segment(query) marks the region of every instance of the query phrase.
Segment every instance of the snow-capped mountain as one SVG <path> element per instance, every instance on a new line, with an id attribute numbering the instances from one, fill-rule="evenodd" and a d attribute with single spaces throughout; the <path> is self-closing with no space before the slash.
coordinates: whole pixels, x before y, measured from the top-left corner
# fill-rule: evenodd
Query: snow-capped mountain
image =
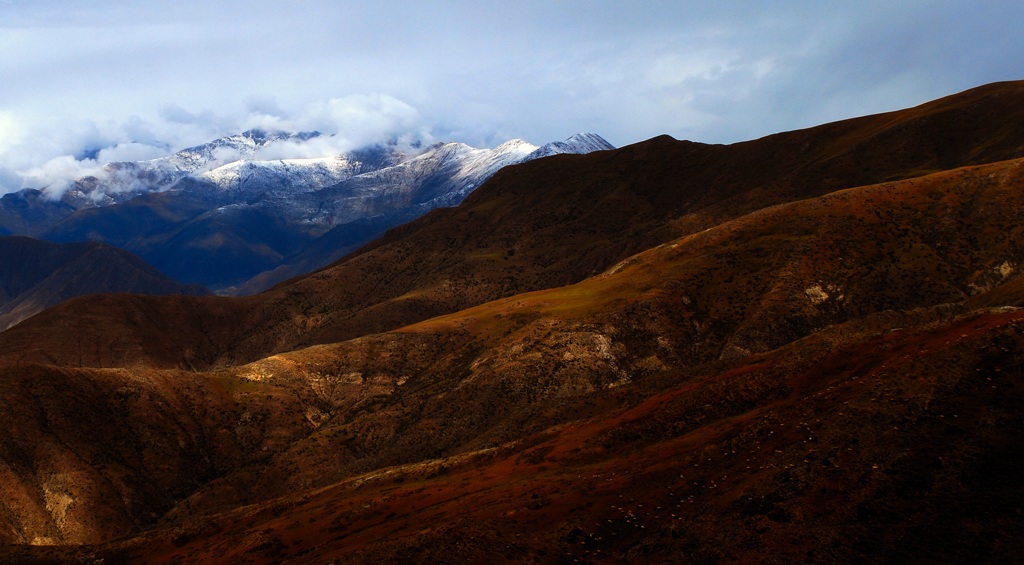
<path id="1" fill-rule="evenodd" d="M 596 134 L 577 134 L 564 141 L 555 142 L 539 147 L 518 139 L 506 142 L 493 149 L 477 149 L 461 143 L 439 143 L 417 154 L 398 150 L 393 144 L 371 146 L 347 153 L 314 158 L 271 160 L 260 159 L 260 153 L 272 145 L 287 142 L 299 144 L 321 136 L 319 132 L 286 133 L 250 130 L 239 134 L 220 138 L 205 144 L 181 150 L 165 157 L 145 161 L 108 163 L 104 168 L 103 175 L 81 178 L 64 194 L 63 201 L 75 208 L 100 207 L 126 201 L 143 193 L 168 191 L 188 177 L 234 192 L 237 199 L 249 200 L 271 193 L 280 196 L 319 191 L 360 175 L 372 175 L 360 184 L 382 181 L 388 184 L 412 170 L 447 168 L 452 181 L 458 184 L 455 192 L 464 196 L 501 167 L 545 156 L 564 153 L 581 153 L 614 148 Z M 404 165 L 403 170 L 384 172 L 390 167 Z"/>
<path id="2" fill-rule="evenodd" d="M 433 202 L 429 208 L 455 205 L 502 167 L 523 162 L 539 148 L 522 140 L 512 140 L 492 149 L 477 149 L 462 143 L 436 144 L 421 154 L 394 166 L 352 177 L 320 192 L 298 197 L 298 201 L 314 202 L 319 213 L 307 215 L 305 220 L 329 229 L 339 224 L 401 208 Z"/>
<path id="3" fill-rule="evenodd" d="M 59 242 L 97 239 L 132 251 L 172 277 L 227 292 L 264 271 L 276 271 L 245 287 L 247 291 L 259 290 L 285 276 L 296 275 L 326 264 L 398 224 L 405 223 L 437 207 L 454 206 L 503 167 L 558 153 L 584 153 L 613 147 L 595 134 L 582 134 L 540 147 L 521 140 L 511 140 L 489 150 L 454 142 L 403 150 L 393 143 L 385 143 L 342 154 L 310 159 L 261 160 L 262 150 L 277 142 L 301 143 L 320 134 L 269 133 L 253 130 L 149 161 L 109 164 L 104 178 L 80 179 L 63 200 L 75 212 L 41 233 L 44 238 Z"/>
<path id="4" fill-rule="evenodd" d="M 317 158 L 273 160 L 255 160 L 243 159 L 223 165 L 195 176 L 199 179 L 213 184 L 222 190 L 236 193 L 240 196 L 251 197 L 269 193 L 285 195 L 317 191 L 357 175 L 368 173 L 396 165 L 409 158 L 408 154 L 393 147 L 378 145 L 343 154 Z"/>
<path id="5" fill-rule="evenodd" d="M 332 157 L 270 161 L 239 160 L 216 168 L 198 175 L 202 179 L 229 190 L 244 192 L 260 192 L 277 189 L 283 192 L 314 190 L 335 184 L 345 179 L 367 171 L 361 162 L 350 160 L 345 154 Z"/>
<path id="6" fill-rule="evenodd" d="M 461 143 L 438 144 L 419 155 L 395 166 L 355 176 L 332 187 L 315 196 L 321 214 L 308 216 L 308 221 L 318 221 L 330 227 L 364 216 L 380 212 L 379 203 L 386 200 L 392 207 L 399 202 L 406 206 L 428 206 L 428 210 L 436 207 L 456 205 L 471 192 L 503 167 L 546 156 L 563 153 L 582 153 L 615 148 L 597 134 L 578 134 L 564 141 L 551 143 L 540 147 L 518 139 L 508 141 L 493 149 L 477 149 Z"/>
<path id="7" fill-rule="evenodd" d="M 62 199 L 76 208 L 103 206 L 126 201 L 142 193 L 166 191 L 185 178 L 191 177 L 237 193 L 237 197 L 249 199 L 268 193 L 283 195 L 318 191 L 359 175 L 376 173 L 408 161 L 411 169 L 431 168 L 437 165 L 453 168 L 452 178 L 458 180 L 457 192 L 463 196 L 501 167 L 555 154 L 588 152 L 613 148 L 606 140 L 594 134 L 577 134 L 563 141 L 553 142 L 540 147 L 518 139 L 506 142 L 493 149 L 477 149 L 461 143 L 435 144 L 419 154 L 400 151 L 393 145 L 375 145 L 347 153 L 314 158 L 271 160 L 260 159 L 260 153 L 273 144 L 287 142 L 299 144 L 322 135 L 317 132 L 288 133 L 251 130 L 179 151 L 168 156 L 145 161 L 108 163 L 104 168 L 104 175 L 80 178 Z M 373 176 L 381 180 L 395 177 L 394 173 Z"/>
<path id="8" fill-rule="evenodd" d="M 614 149 L 614 147 L 599 135 L 591 133 L 580 133 L 574 135 L 563 141 L 558 141 L 549 143 L 539 148 L 527 157 L 530 159 L 534 159 L 557 154 L 584 154 L 596 151 Z"/>
<path id="9" fill-rule="evenodd" d="M 145 161 L 115 162 L 105 165 L 102 176 L 91 176 L 80 179 L 65 193 L 62 200 L 77 208 L 103 206 L 125 201 L 142 193 L 166 190 L 185 177 L 202 174 L 223 165 L 241 162 L 255 158 L 261 150 L 275 143 L 286 142 L 301 143 L 320 136 L 319 132 L 286 133 L 282 132 L 268 132 L 254 129 L 238 134 L 217 139 L 201 145 L 184 149 L 167 156 Z"/>

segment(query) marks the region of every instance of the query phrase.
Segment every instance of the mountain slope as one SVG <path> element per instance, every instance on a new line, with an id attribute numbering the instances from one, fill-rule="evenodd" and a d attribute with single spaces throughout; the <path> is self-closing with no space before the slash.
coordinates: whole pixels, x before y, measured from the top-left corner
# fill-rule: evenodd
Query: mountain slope
<path id="1" fill-rule="evenodd" d="M 979 101 L 976 91 L 963 96 L 965 106 L 946 109 L 950 101 L 939 101 L 935 106 L 840 123 L 731 146 L 710 146 L 661 138 L 613 151 L 532 161 L 500 172 L 456 209 L 438 211 L 398 229 L 330 269 L 296 282 L 280 294 L 268 293 L 266 311 L 249 314 L 252 325 L 271 329 L 281 307 L 297 313 L 302 327 L 279 327 L 288 337 L 267 335 L 268 344 L 251 343 L 256 351 L 277 351 L 314 343 L 330 342 L 392 327 L 510 294 L 575 282 L 600 271 L 638 251 L 705 228 L 762 207 L 825 193 L 848 186 L 845 179 L 862 184 L 918 174 L 922 161 L 941 159 L 967 164 L 1020 156 L 1024 142 L 1018 130 L 1016 143 L 1008 137 L 993 146 L 978 125 L 974 141 L 963 140 L 964 152 L 958 156 L 935 142 L 936 132 L 965 112 L 995 120 L 993 130 L 1009 131 L 1003 120 L 1024 122 L 1024 90 L 1019 83 L 987 88 L 990 103 L 1006 109 L 1000 116 Z M 830 135 L 852 136 L 877 138 L 884 150 L 859 139 L 842 154 Z M 888 156 L 880 165 L 865 168 L 858 163 L 870 153 Z M 887 128 L 909 132 L 901 138 Z"/>
<path id="2" fill-rule="evenodd" d="M 281 354 L 234 370 L 239 377 L 284 383 L 334 377 L 339 385 L 326 410 L 345 415 L 293 446 L 257 474 L 247 470 L 231 481 L 230 493 L 254 497 L 232 501 L 239 505 L 267 499 L 374 469 L 487 448 L 565 422 L 549 406 L 627 386 L 645 387 L 660 375 L 718 372 L 842 324 L 864 321 L 877 329 L 947 320 L 971 310 L 964 302 L 1017 279 L 1024 252 L 1013 233 L 1022 227 L 1018 212 L 1024 208 L 1024 159 L 883 185 L 874 185 L 771 208 L 643 252 L 598 276 L 574 285 L 518 295 L 380 335 Z M 220 500 L 222 483 L 189 503 L 194 509 L 204 497 Z M 259 477 L 252 485 L 244 477 Z M 936 245 L 945 250 L 936 258 Z"/>
<path id="3" fill-rule="evenodd" d="M 207 294 L 206 290 L 200 287 L 183 285 L 165 276 L 134 255 L 110 246 L 94 242 L 74 244 L 56 244 L 20 236 L 0 237 L 0 332 L 45 309 L 76 296 L 99 293 L 130 293 L 156 295 L 178 294 L 189 295 Z"/>
<path id="4" fill-rule="evenodd" d="M 572 283 L 597 273 L 635 253 L 765 207 L 824 194 L 849 187 L 920 175 L 922 171 L 1019 157 L 1024 148 L 1024 84 L 1000 82 L 911 109 L 839 122 L 728 146 L 707 145 L 661 137 L 613 151 L 539 159 L 501 170 L 457 208 L 435 211 L 392 232 L 335 265 L 248 300 L 224 303 L 223 309 L 234 312 L 230 321 L 213 319 L 190 307 L 196 318 L 177 320 L 185 325 L 152 361 L 176 367 L 174 360 L 185 349 L 220 352 L 201 360 L 206 363 L 234 363 L 317 343 L 328 343 L 389 329 L 512 294 Z M 59 348 L 45 346 L 54 333 L 41 318 L 38 329 L 26 326 L 0 340 L 0 355 L 46 350 L 39 358 L 60 362 Z M 72 317 L 76 307 L 100 316 L 89 320 L 115 334 L 131 334 L 134 303 L 100 309 L 81 300 L 52 315 Z M 207 348 L 205 330 L 213 327 L 226 340 Z"/>
<path id="5" fill-rule="evenodd" d="M 41 367 L 4 373 L 20 389 L 66 382 L 95 396 L 93 403 L 131 423 L 102 444 L 65 423 L 69 403 L 59 394 L 29 393 L 47 406 L 45 419 L 8 399 L 0 417 L 19 440 L 5 445 L 8 498 L 24 501 L 8 531 L 66 541 L 101 540 L 103 531 L 121 533 L 154 523 L 142 513 L 168 510 L 164 524 L 131 539 L 85 548 L 7 549 L 9 559 L 210 560 L 278 559 L 404 561 L 477 560 L 496 553 L 512 561 L 562 555 L 595 560 L 670 560 L 686 555 L 708 561 L 746 561 L 768 554 L 787 560 L 844 561 L 862 559 L 1009 559 L 1021 549 L 1019 505 L 1024 496 L 1013 470 L 1024 448 L 1016 431 L 1021 415 L 1024 312 L 998 298 L 1020 282 L 1024 160 L 1019 159 L 842 191 L 768 208 L 649 249 L 579 284 L 518 295 L 386 333 L 300 350 L 205 374 L 139 369 L 106 371 Z M 147 444 L 141 458 L 130 447 L 147 433 L 171 426 L 165 440 Z M 184 484 L 179 468 L 196 464 L 206 484 Z M 88 485 L 115 485 L 121 495 L 93 496 Z M 77 480 L 35 475 L 46 467 L 62 469 Z M 146 467 L 167 457 L 167 467 Z"/>
<path id="6" fill-rule="evenodd" d="M 319 132 L 308 132 L 293 134 L 252 129 L 239 134 L 220 138 L 210 142 L 178 151 L 168 156 L 144 161 L 116 162 L 105 165 L 100 176 L 92 176 L 79 179 L 61 196 L 61 200 L 77 209 L 108 205 L 119 202 L 123 202 L 141 194 L 166 190 L 182 179 L 205 172 L 225 164 L 256 157 L 260 152 L 277 143 L 302 142 L 320 136 Z"/>
<path id="7" fill-rule="evenodd" d="M 569 137 L 564 141 L 560 141 L 552 142 L 538 148 L 531 153 L 526 160 L 530 160 L 558 154 L 584 154 L 599 151 L 614 149 L 612 145 L 598 135 L 590 133 L 580 133 Z"/>
<path id="8" fill-rule="evenodd" d="M 10 547 L 0 553 L 13 562 L 31 559 L 175 562 L 267 560 L 416 562 L 541 561 L 557 556 L 590 561 L 674 561 L 683 556 L 705 562 L 756 562 L 769 555 L 793 562 L 908 561 L 1012 561 L 1020 554 L 1022 526 L 1017 510 L 1023 495 L 1013 469 L 1024 449 L 1016 430 L 1021 398 L 1019 377 L 1005 370 L 1024 349 L 1020 339 L 1021 315 L 994 312 L 917 325 L 883 336 L 861 327 L 759 359 L 753 366 L 684 380 L 640 401 L 625 395 L 563 403 L 579 420 L 491 448 L 361 474 L 320 489 L 305 491 L 253 506 L 169 524 L 121 541 L 89 547 Z M 879 346 L 913 353 L 906 355 L 876 354 Z"/>

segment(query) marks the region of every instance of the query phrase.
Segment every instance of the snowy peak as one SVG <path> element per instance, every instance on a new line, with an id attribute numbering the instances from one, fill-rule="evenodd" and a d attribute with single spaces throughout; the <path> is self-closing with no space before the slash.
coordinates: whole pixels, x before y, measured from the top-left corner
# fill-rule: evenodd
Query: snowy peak
<path id="1" fill-rule="evenodd" d="M 411 174 L 414 179 L 443 172 L 453 194 L 461 198 L 503 167 L 550 155 L 569 153 L 583 153 L 614 148 L 597 134 L 583 133 L 539 147 L 521 139 L 509 140 L 492 149 L 478 149 L 460 142 L 438 143 L 422 149 L 416 144 L 412 153 L 407 153 L 395 143 L 373 145 L 344 154 L 298 159 L 266 159 L 288 146 L 299 146 L 322 135 L 318 132 L 291 133 L 253 129 L 178 151 L 168 156 L 146 161 L 110 163 L 104 167 L 103 174 L 81 179 L 65 194 L 64 201 L 75 208 L 104 206 L 128 200 L 142 193 L 169 190 L 188 177 L 210 186 L 229 191 L 246 200 L 272 194 L 282 197 L 292 194 L 315 192 L 358 176 L 367 175 L 379 179 L 394 179 Z"/>
<path id="2" fill-rule="evenodd" d="M 615 147 L 599 135 L 591 133 L 579 133 L 570 137 L 563 141 L 558 141 L 546 144 L 535 151 L 529 156 L 533 159 L 559 154 L 585 154 L 590 152 L 614 149 Z"/>
<path id="3" fill-rule="evenodd" d="M 459 141 L 417 146 L 407 142 L 385 142 L 335 154 L 343 146 L 328 138 L 312 139 L 320 134 L 288 134 L 254 130 L 218 139 L 154 160 L 110 163 L 102 174 L 81 179 L 64 195 L 62 214 L 49 225 L 35 229 L 63 242 L 92 237 L 125 246 L 173 277 L 219 289 L 230 289 L 254 277 L 261 277 L 245 285 L 246 292 L 256 292 L 286 277 L 319 268 L 392 227 L 414 219 L 435 208 L 455 206 L 502 168 L 556 153 L 582 153 L 611 147 L 597 135 L 582 134 L 540 147 L 516 138 L 492 148 L 475 148 Z M 145 238 L 134 235 L 138 210 L 152 210 Z M 133 206 L 117 206 L 151 192 L 163 192 L 161 199 L 141 198 Z M 75 214 L 75 209 L 91 208 L 90 214 Z"/>
<path id="4" fill-rule="evenodd" d="M 380 151 L 364 150 L 328 157 L 263 161 L 255 160 L 238 160 L 202 173 L 197 177 L 215 185 L 221 189 L 256 195 L 269 192 L 288 194 L 317 191 L 357 175 L 363 174 L 398 164 L 409 157 L 399 151 L 380 148 Z"/>
<path id="5" fill-rule="evenodd" d="M 277 131 L 271 132 L 255 129 L 238 134 L 219 138 L 207 143 L 181 150 L 168 156 L 145 161 L 113 162 L 104 166 L 102 174 L 78 180 L 64 196 L 64 201 L 77 208 L 102 206 L 124 201 L 142 193 L 166 190 L 185 177 L 202 174 L 228 164 L 256 158 L 260 150 L 274 143 L 287 142 L 301 143 L 322 135 L 318 132 L 289 133 Z"/>
<path id="6" fill-rule="evenodd" d="M 516 153 L 525 156 L 538 149 L 538 147 L 530 143 L 520 139 L 514 139 L 505 142 L 496 147 L 493 151 L 500 153 Z"/>
<path id="7" fill-rule="evenodd" d="M 186 173 L 201 173 L 240 160 L 251 160 L 257 157 L 259 151 L 274 143 L 285 142 L 301 143 L 320 136 L 319 132 L 310 132 L 290 133 L 277 131 L 272 132 L 256 129 L 252 129 L 236 135 L 223 137 L 202 145 L 184 149 L 170 156 L 156 159 L 147 162 L 155 165 L 159 168 L 166 164 Z"/>

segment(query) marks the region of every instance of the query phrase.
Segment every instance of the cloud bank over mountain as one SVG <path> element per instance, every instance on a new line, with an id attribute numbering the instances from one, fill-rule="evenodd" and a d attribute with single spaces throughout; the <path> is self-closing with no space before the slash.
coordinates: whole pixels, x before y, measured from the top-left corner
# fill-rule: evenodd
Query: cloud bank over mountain
<path id="1" fill-rule="evenodd" d="M 255 160 L 272 160 L 313 158 L 345 153 L 367 145 L 389 140 L 400 146 L 404 143 L 429 143 L 433 140 L 428 130 L 419 124 L 419 114 L 413 107 L 393 97 L 379 94 L 360 94 L 310 103 L 296 112 L 288 112 L 275 108 L 250 107 L 246 114 L 237 116 L 216 116 L 211 113 L 195 114 L 172 104 L 161 109 L 159 121 L 145 122 L 136 117 L 129 125 L 82 123 L 58 144 L 50 143 L 48 137 L 10 135 L 7 147 L 0 147 L 0 155 L 11 158 L 14 166 L 0 174 L 0 181 L 22 188 L 46 188 L 47 194 L 58 198 L 73 181 L 88 176 L 107 177 L 104 165 L 112 162 L 146 160 L 166 156 L 171 150 L 195 144 L 202 131 L 240 131 L 252 129 L 292 132 L 319 132 L 323 134 L 305 139 L 292 138 L 275 141 L 261 148 L 251 158 Z M 241 157 L 226 146 L 211 167 L 237 161 Z M 13 131 L 21 127 L 12 117 L 6 127 Z M 38 164 L 38 155 L 57 154 Z M 133 141 L 140 132 L 143 142 Z"/>

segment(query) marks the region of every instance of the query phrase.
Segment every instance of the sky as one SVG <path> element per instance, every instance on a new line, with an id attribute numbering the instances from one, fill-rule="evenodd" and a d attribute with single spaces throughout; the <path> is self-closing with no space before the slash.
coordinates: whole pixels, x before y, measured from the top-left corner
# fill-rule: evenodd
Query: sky
<path id="1" fill-rule="evenodd" d="M 331 134 L 331 144 L 314 150 L 339 152 L 394 136 L 410 135 L 428 141 L 460 141 L 478 147 L 493 147 L 513 137 L 541 144 L 582 132 L 596 132 L 618 147 L 663 134 L 707 143 L 729 143 L 852 117 L 908 107 L 989 82 L 1024 79 L 1024 4 L 1018 0 L 774 1 L 520 0 L 516 2 L 416 1 L 345 2 L 340 0 L 127 2 L 108 0 L 0 0 L 0 194 L 83 175 L 110 161 L 146 159 L 255 127 Z"/>

